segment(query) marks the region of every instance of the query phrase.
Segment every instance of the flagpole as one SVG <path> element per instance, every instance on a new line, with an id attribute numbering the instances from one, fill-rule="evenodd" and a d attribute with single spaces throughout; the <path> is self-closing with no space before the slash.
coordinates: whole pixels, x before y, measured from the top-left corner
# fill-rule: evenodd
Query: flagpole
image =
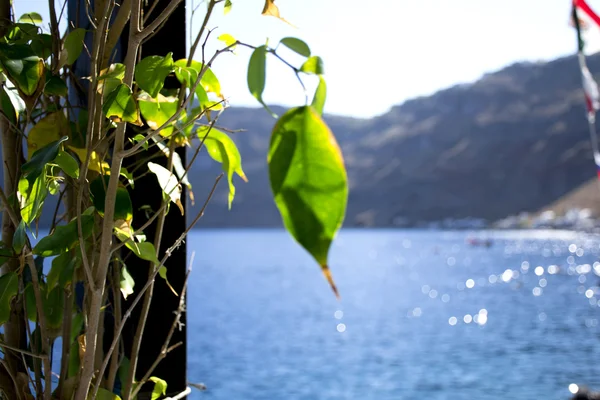
<path id="1" fill-rule="evenodd" d="M 582 83 L 584 88 L 586 100 L 587 117 L 590 137 L 595 165 L 598 184 L 600 190 L 600 152 L 598 148 L 598 142 L 596 124 L 595 122 L 596 110 L 598 106 L 597 99 L 591 98 L 589 91 L 595 87 L 597 93 L 597 87 L 586 65 L 584 51 L 584 43 L 581 34 L 581 30 L 580 21 L 577 14 L 577 0 L 572 1 L 572 14 L 573 22 L 575 26 L 577 35 L 577 53 L 580 70 L 582 74 Z M 591 88 L 589 84 L 593 85 Z"/>

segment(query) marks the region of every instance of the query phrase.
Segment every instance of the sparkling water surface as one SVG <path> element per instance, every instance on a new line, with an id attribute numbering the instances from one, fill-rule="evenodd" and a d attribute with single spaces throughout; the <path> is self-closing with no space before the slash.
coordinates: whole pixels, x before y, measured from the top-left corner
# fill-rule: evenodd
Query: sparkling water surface
<path id="1" fill-rule="evenodd" d="M 438 399 L 568 399 L 574 383 L 600 389 L 600 236 L 558 231 L 518 231 L 450 232 L 407 230 L 342 230 L 330 253 L 330 265 L 342 298 L 338 303 L 312 259 L 282 230 L 197 230 L 188 239 L 188 252 L 195 252 L 188 301 L 188 373 L 190 382 L 202 382 L 209 388 L 204 392 L 194 391 L 191 399 L 371 399 L 375 400 L 419 398 Z M 491 239 L 491 247 L 469 245 L 468 238 Z"/>

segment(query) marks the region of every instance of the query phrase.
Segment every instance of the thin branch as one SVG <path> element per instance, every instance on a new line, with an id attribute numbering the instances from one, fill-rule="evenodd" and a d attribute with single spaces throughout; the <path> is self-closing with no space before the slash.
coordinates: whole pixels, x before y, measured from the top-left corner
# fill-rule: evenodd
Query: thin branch
<path id="1" fill-rule="evenodd" d="M 153 32 L 158 29 L 159 26 L 171 15 L 176 8 L 183 0 L 171 0 L 168 6 L 146 27 L 138 33 L 136 35 L 136 39 L 140 41 L 140 42 L 148 36 Z"/>
<path id="2" fill-rule="evenodd" d="M 188 58 L 188 62 L 187 66 L 189 67 L 193 58 L 200 41 L 201 37 L 202 36 L 210 18 L 214 8 L 218 1 L 214 0 L 210 0 L 208 6 L 205 16 L 200 29 L 192 46 L 189 53 Z"/>
<path id="3" fill-rule="evenodd" d="M 118 41 L 130 17 L 131 11 L 131 0 L 123 0 L 118 12 L 113 22 L 110 27 L 105 45 L 101 68 L 106 68 L 112 52 Z"/>
<path id="4" fill-rule="evenodd" d="M 5 347 L 13 351 L 36 358 L 43 359 L 48 359 L 48 356 L 44 354 L 36 354 L 32 352 L 20 349 L 19 349 L 1 341 L 0 342 L 0 347 Z"/>
<path id="5" fill-rule="evenodd" d="M 136 296 L 131 305 L 123 316 L 120 324 L 116 332 L 117 332 L 105 357 L 97 376 L 103 376 L 111 356 L 114 351 L 126 322 L 130 317 L 133 309 L 135 308 L 158 274 L 158 272 L 172 254 L 181 244 L 189 232 L 203 215 L 205 210 L 213 195 L 219 182 L 225 174 L 221 173 L 216 179 L 208 196 L 200 211 L 189 226 L 179 237 L 170 248 L 168 248 L 159 265 L 144 286 Z M 99 382 L 98 382 L 92 394 L 94 399 L 99 387 Z"/>

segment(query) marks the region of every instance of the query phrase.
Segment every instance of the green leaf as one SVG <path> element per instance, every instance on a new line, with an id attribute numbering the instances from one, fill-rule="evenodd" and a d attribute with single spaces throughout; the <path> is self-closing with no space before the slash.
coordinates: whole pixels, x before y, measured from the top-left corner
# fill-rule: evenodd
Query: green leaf
<path id="1" fill-rule="evenodd" d="M 77 220 L 74 219 L 68 223 L 69 224 L 57 226 L 53 233 L 41 239 L 33 249 L 34 254 L 46 257 L 58 255 L 67 251 L 77 244 L 79 239 L 78 235 Z M 94 219 L 93 215 L 88 215 L 84 214 L 81 218 L 83 240 L 85 240 L 91 235 L 94 224 Z"/>
<path id="2" fill-rule="evenodd" d="M 10 259 L 11 259 L 13 254 L 12 250 L 8 247 L 2 242 L 0 240 L 0 267 Z"/>
<path id="3" fill-rule="evenodd" d="M 152 394 L 151 400 L 155 400 L 161 397 L 162 396 L 166 395 L 167 383 L 166 381 L 156 377 L 150 377 L 149 380 L 155 383 L 154 388 Z"/>
<path id="4" fill-rule="evenodd" d="M 30 130 L 27 138 L 28 154 L 28 158 L 30 159 L 36 151 L 47 145 L 71 134 L 70 125 L 63 112 L 59 111 L 50 113 L 36 123 Z"/>
<path id="5" fill-rule="evenodd" d="M 42 174 L 46 165 L 54 160 L 57 156 L 62 142 L 66 141 L 69 138 L 65 136 L 59 140 L 49 143 L 35 152 L 29 161 L 22 166 L 23 177 L 26 177 L 31 182 Z"/>
<path id="6" fill-rule="evenodd" d="M 223 171 L 227 174 L 229 187 L 228 206 L 231 210 L 231 205 L 235 195 L 235 188 L 233 184 L 233 176 L 235 172 L 246 182 L 248 181 L 242 168 L 241 156 L 237 147 L 231 138 L 226 134 L 212 127 L 203 144 L 211 157 L 216 161 L 222 163 Z M 202 140 L 208 131 L 209 127 L 200 127 L 198 131 L 199 138 Z"/>
<path id="7" fill-rule="evenodd" d="M 121 400 L 121 398 L 117 395 L 105 389 L 101 388 L 99 388 L 95 400 Z"/>
<path id="8" fill-rule="evenodd" d="M 13 249 L 16 254 L 20 254 L 24 246 L 27 239 L 25 220 L 21 220 L 14 233 L 13 238 Z"/>
<path id="9" fill-rule="evenodd" d="M 308 251 L 320 265 L 336 296 L 338 294 L 328 267 L 328 254 L 331 243 L 343 221 L 347 202 L 348 190 L 347 178 L 341 151 L 332 133 L 318 114 L 309 105 L 288 110 L 277 122 L 272 133 L 268 155 L 269 177 L 275 202 L 279 210 L 285 227 L 298 243 Z"/>
<path id="10" fill-rule="evenodd" d="M 133 208 L 130 196 L 128 190 L 123 187 L 117 187 L 114 217 L 114 221 L 120 220 L 129 221 L 133 218 Z M 99 176 L 90 183 L 90 189 L 92 200 L 94 207 L 99 214 L 104 218 L 105 209 L 106 187 L 108 186 L 109 176 L 103 175 L 104 176 Z"/>
<path id="11" fill-rule="evenodd" d="M 44 34 L 36 34 L 31 40 L 31 47 L 36 55 L 46 61 L 52 54 L 52 36 L 49 34 L 42 33 Z"/>
<path id="12" fill-rule="evenodd" d="M 47 327 L 54 330 L 61 328 L 63 319 L 64 301 L 64 291 L 61 287 L 56 287 L 52 290 L 48 289 L 44 290 L 46 297 L 44 298 L 43 305 Z"/>
<path id="13" fill-rule="evenodd" d="M 175 173 L 180 180 L 181 184 L 186 185 L 191 191 L 192 186 L 188 179 L 188 175 L 184 166 L 181 158 L 176 151 L 173 154 L 172 159 L 173 165 L 173 169 Z M 166 157 L 169 158 L 170 156 L 170 148 L 161 141 L 156 141 L 156 144 Z"/>
<path id="14" fill-rule="evenodd" d="M 224 15 L 226 15 L 230 12 L 232 5 L 232 4 L 231 0 L 225 0 L 224 9 Z"/>
<path id="15" fill-rule="evenodd" d="M 136 134 L 131 140 L 132 143 L 136 143 L 141 142 L 145 140 L 145 136 L 141 134 Z M 142 146 L 145 150 L 148 150 L 148 143 L 147 141 L 143 143 Z"/>
<path id="16" fill-rule="evenodd" d="M 129 358 L 125 357 L 123 357 L 123 358 L 120 365 L 119 366 L 117 374 L 121 382 L 126 382 L 128 373 L 130 368 L 130 362 Z"/>
<path id="17" fill-rule="evenodd" d="M 73 272 L 75 268 L 77 259 L 71 251 L 61 254 L 53 259 L 52 262 L 51 268 L 47 276 L 47 286 L 50 291 L 59 285 L 59 287 L 64 289 L 67 284 L 71 283 Z"/>
<path id="18" fill-rule="evenodd" d="M 237 41 L 232 35 L 225 33 L 223 34 L 221 34 L 217 39 L 224 42 L 227 47 L 232 45 L 236 43 Z M 236 47 L 235 46 L 231 48 L 233 49 Z"/>
<path id="19" fill-rule="evenodd" d="M 257 99 L 274 118 L 278 117 L 273 113 L 263 100 L 262 96 L 266 83 L 266 60 L 267 50 L 265 45 L 256 48 L 251 55 L 249 62 L 247 74 L 247 82 L 250 93 Z"/>
<path id="20" fill-rule="evenodd" d="M 319 82 L 312 102 L 312 106 L 319 115 L 322 115 L 326 99 L 327 91 L 326 81 L 323 76 L 319 75 Z"/>
<path id="21" fill-rule="evenodd" d="M 135 180 L 134 182 L 133 174 L 128 171 L 127 168 L 123 167 L 121 167 L 120 172 L 120 176 L 121 176 L 127 179 L 128 182 L 131 187 L 134 188 Z"/>
<path id="22" fill-rule="evenodd" d="M 281 39 L 280 43 L 287 47 L 298 54 L 307 57 L 311 57 L 311 52 L 309 46 L 303 41 L 297 38 L 291 37 L 288 37 Z"/>
<path id="23" fill-rule="evenodd" d="M 71 331 L 70 335 L 71 343 L 75 342 L 76 338 L 80 334 L 83 327 L 84 321 L 83 314 L 81 313 L 76 313 L 73 317 L 72 322 Z"/>
<path id="24" fill-rule="evenodd" d="M 80 360 L 79 351 L 80 347 L 79 343 L 76 339 L 71 345 L 69 355 L 68 372 L 68 376 L 71 377 L 77 376 L 80 369 Z"/>
<path id="25" fill-rule="evenodd" d="M 68 89 L 66 84 L 60 77 L 56 76 L 52 76 L 47 79 L 44 89 L 44 93 L 47 95 L 52 95 L 66 97 L 68 93 Z"/>
<path id="26" fill-rule="evenodd" d="M 201 79 L 200 84 L 206 92 L 210 92 L 215 94 L 217 96 L 222 97 L 221 86 L 219 81 L 216 76 L 210 68 L 206 66 L 206 69 Z M 193 83 L 204 67 L 203 63 L 193 60 L 191 62 L 190 67 L 187 67 L 187 59 L 181 59 L 175 62 L 175 67 L 186 68 L 190 68 L 196 72 L 196 78 L 191 82 Z"/>
<path id="27" fill-rule="evenodd" d="M 136 243 L 131 240 L 126 243 L 126 247 L 130 249 L 136 256 L 144 260 L 152 262 L 155 264 L 159 264 L 160 262 L 156 255 L 156 250 L 153 244 L 149 242 Z"/>
<path id="28" fill-rule="evenodd" d="M 121 270 L 120 285 L 120 289 L 125 299 L 130 295 L 134 293 L 135 280 L 134 280 L 127 270 L 124 264 Z"/>
<path id="29" fill-rule="evenodd" d="M 323 75 L 324 71 L 323 62 L 321 58 L 317 56 L 312 56 L 301 66 L 300 71 L 310 74 Z"/>
<path id="30" fill-rule="evenodd" d="M 35 295 L 32 283 L 28 283 L 26 287 L 24 292 L 25 302 L 27 310 L 27 317 L 30 321 L 35 322 L 37 321 L 37 311 Z"/>
<path id="31" fill-rule="evenodd" d="M 9 45 L 4 43 L 0 43 L 0 63 L 4 71 L 15 85 L 24 95 L 29 96 L 34 95 L 43 83 L 45 75 L 44 61 L 39 57 L 35 53 L 29 45 Z"/>
<path id="32" fill-rule="evenodd" d="M 18 291 L 18 275 L 14 272 L 8 272 L 1 276 L 0 277 L 0 325 L 1 325 L 7 322 L 10 316 L 11 304 L 12 299 L 17 295 Z"/>
<path id="33" fill-rule="evenodd" d="M 148 56 L 141 60 L 135 67 L 135 79 L 138 86 L 143 90 L 149 93 L 151 97 L 155 98 L 163 87 L 166 78 L 174 69 L 172 53 L 168 53 L 166 57 L 158 56 Z"/>
<path id="34" fill-rule="evenodd" d="M 124 64 L 118 63 L 113 63 L 107 68 L 101 71 L 97 79 L 99 81 L 111 78 L 122 80 L 124 79 L 126 68 Z"/>
<path id="35" fill-rule="evenodd" d="M 24 203 L 20 211 L 21 216 L 27 225 L 29 225 L 37 218 L 41 215 L 43 205 L 48 193 L 45 181 L 45 176 L 42 174 L 35 179 L 30 186 L 28 179 L 22 179 L 19 183 L 19 188 L 27 186 L 27 192 L 23 193 L 19 190 L 20 194 L 24 199 Z M 20 183 L 24 180 L 23 184 Z"/>
<path id="36" fill-rule="evenodd" d="M 152 162 L 148 162 L 148 166 L 149 170 L 155 174 L 158 180 L 158 182 L 165 195 L 174 203 L 178 206 L 180 210 L 182 215 L 184 215 L 184 210 L 183 206 L 181 202 L 181 197 L 182 189 L 175 175 L 161 165 Z"/>
<path id="37" fill-rule="evenodd" d="M 18 22 L 25 23 L 29 23 L 33 24 L 38 25 L 42 24 L 43 20 L 40 14 L 35 12 L 30 12 L 22 15 L 18 20 Z"/>
<path id="38" fill-rule="evenodd" d="M 79 178 L 79 165 L 75 158 L 66 152 L 61 150 L 58 153 L 54 161 L 67 175 L 75 179 Z"/>
<path id="39" fill-rule="evenodd" d="M 3 84 L 0 88 L 0 108 L 4 116 L 6 116 L 9 122 L 16 125 L 18 118 L 18 114 L 7 92 L 6 88 Z"/>
<path id="40" fill-rule="evenodd" d="M 177 65 L 178 61 L 175 68 L 175 73 L 177 78 L 182 84 L 185 83 L 188 88 L 192 88 L 198 77 L 198 72 L 194 68 L 185 66 L 185 63 L 179 63 L 184 65 L 182 66 Z M 195 92 L 197 98 L 200 105 L 204 108 L 208 107 L 210 103 L 207 93 L 202 84 L 202 80 L 196 87 Z"/>
<path id="41" fill-rule="evenodd" d="M 83 49 L 84 41 L 86 32 L 85 29 L 77 28 L 70 31 L 64 40 L 64 49 L 66 52 L 66 64 L 71 65 L 75 62 L 80 55 Z"/>
<path id="42" fill-rule="evenodd" d="M 138 96 L 138 102 L 141 113 L 149 127 L 154 130 L 156 130 L 169 120 L 176 112 L 178 108 L 178 98 L 174 97 L 166 97 L 160 94 L 159 94 L 154 98 L 144 92 Z M 165 136 L 170 136 L 173 131 L 172 123 L 160 131 L 160 135 Z"/>
<path id="43" fill-rule="evenodd" d="M 134 98 L 131 90 L 126 84 L 120 84 L 110 93 L 108 95 L 103 106 L 103 111 L 106 117 L 116 122 L 129 122 L 135 125 L 141 126 L 140 113 L 137 103 Z"/>
<path id="44" fill-rule="evenodd" d="M 52 195 L 56 195 L 59 193 L 60 189 L 60 184 L 58 180 L 53 178 L 48 182 L 48 192 Z"/>

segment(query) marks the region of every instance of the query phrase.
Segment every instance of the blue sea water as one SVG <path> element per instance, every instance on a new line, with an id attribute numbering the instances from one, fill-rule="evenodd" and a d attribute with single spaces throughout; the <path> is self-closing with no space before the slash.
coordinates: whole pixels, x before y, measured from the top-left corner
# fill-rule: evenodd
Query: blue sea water
<path id="1" fill-rule="evenodd" d="M 569 385 L 574 383 L 600 389 L 600 290 L 596 287 L 600 280 L 600 237 L 559 231 L 479 232 L 447 232 L 404 230 L 342 230 L 332 249 L 329 262 L 342 298 L 338 303 L 312 259 L 282 230 L 197 230 L 188 239 L 188 252 L 194 253 L 188 303 L 188 381 L 207 385 L 206 392 L 193 391 L 191 399 L 364 399 L 569 399 Z M 467 245 L 467 236 L 493 239 L 491 248 Z"/>

